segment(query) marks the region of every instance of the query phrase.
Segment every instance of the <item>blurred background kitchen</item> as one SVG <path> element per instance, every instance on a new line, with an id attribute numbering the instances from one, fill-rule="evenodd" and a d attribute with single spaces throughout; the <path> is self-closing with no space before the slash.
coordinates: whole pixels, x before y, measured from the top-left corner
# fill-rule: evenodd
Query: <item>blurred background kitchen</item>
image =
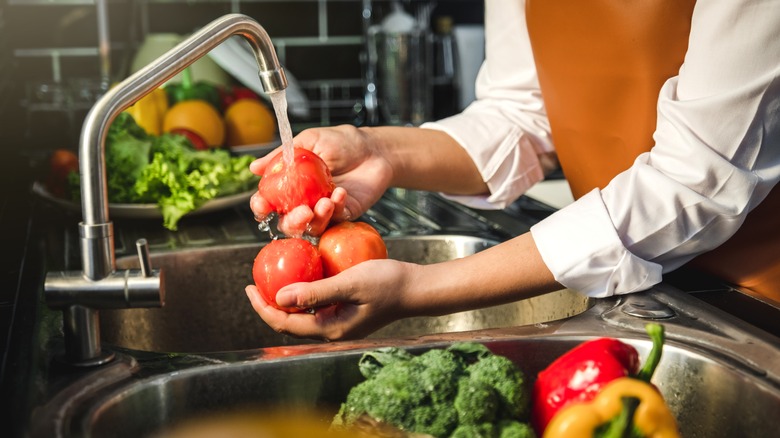
<path id="1" fill-rule="evenodd" d="M 415 124 L 453 114 L 473 100 L 473 82 L 484 55 L 483 0 L 189 0 L 2 0 L 0 7 L 0 173 L 0 225 L 3 248 L 0 275 L 0 351 L 6 351 L 8 327 L 12 324 L 23 263 L 36 263 L 24 255 L 36 241 L 30 237 L 30 220 L 34 207 L 31 185 L 45 177 L 49 155 L 56 149 L 76 150 L 82 122 L 89 109 L 108 87 L 131 74 L 190 33 L 222 15 L 237 12 L 253 17 L 267 30 L 292 83 L 286 92 L 293 134 L 308 127 L 346 123 L 358 125 Z M 224 50 L 200 59 L 192 69 L 194 79 L 221 85 L 252 85 L 256 71 L 246 72 L 246 65 Z"/>
<path id="2" fill-rule="evenodd" d="M 411 1 L 361 0 L 214 0 L 199 1 L 150 0 L 5 0 L 0 11 L 0 107 L 3 123 L 3 146 L 7 152 L 17 152 L 34 161 L 51 148 L 75 147 L 83 117 L 94 102 L 110 84 L 120 81 L 194 30 L 226 13 L 241 12 L 258 20 L 274 41 L 278 56 L 295 83 L 288 95 L 293 132 L 312 126 L 339 124 L 418 124 L 426 119 L 448 115 L 460 109 L 473 95 L 473 78 L 484 54 L 481 42 L 482 0 Z M 192 69 L 194 78 L 222 85 L 241 82 L 240 66 L 224 68 L 226 60 L 209 56 Z M 397 67 L 417 68 L 412 96 L 401 89 L 398 96 L 383 96 L 384 91 L 400 88 Z M 382 30 L 393 28 L 400 32 L 415 32 L 412 39 L 390 41 Z M 398 105 L 409 105 L 424 98 L 424 107 L 413 114 Z M 407 57 L 389 68 L 375 57 Z M 455 38 L 467 39 L 462 45 L 470 49 L 466 55 L 457 53 Z M 375 105 L 396 106 L 387 114 Z M 409 45 L 409 53 L 399 53 L 398 45 Z M 415 20 L 410 28 L 399 13 Z"/>

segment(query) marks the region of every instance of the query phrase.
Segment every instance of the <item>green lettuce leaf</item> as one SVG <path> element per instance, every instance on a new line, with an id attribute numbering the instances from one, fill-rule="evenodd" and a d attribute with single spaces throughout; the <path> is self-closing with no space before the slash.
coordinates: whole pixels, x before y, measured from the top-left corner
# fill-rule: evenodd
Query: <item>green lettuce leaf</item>
<path id="1" fill-rule="evenodd" d="M 127 113 L 121 113 L 112 124 L 107 134 L 106 147 L 106 166 L 109 203 L 157 203 L 163 216 L 163 225 L 168 229 L 175 231 L 181 218 L 209 201 L 218 197 L 244 192 L 256 186 L 258 177 L 249 171 L 249 164 L 254 158 L 250 156 L 233 156 L 225 149 L 195 150 L 185 136 L 174 134 L 164 134 L 160 136 L 148 136 Z M 73 199 L 79 199 L 78 181 L 74 182 Z"/>

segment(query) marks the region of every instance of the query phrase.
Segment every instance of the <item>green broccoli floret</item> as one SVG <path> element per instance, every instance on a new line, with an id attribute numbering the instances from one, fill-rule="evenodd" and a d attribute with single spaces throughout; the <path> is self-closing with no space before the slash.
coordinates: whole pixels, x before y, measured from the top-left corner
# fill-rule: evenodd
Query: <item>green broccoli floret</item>
<path id="1" fill-rule="evenodd" d="M 513 420 L 501 420 L 497 426 L 497 438 L 536 438 L 536 434 L 533 428 L 527 423 L 523 423 Z"/>
<path id="2" fill-rule="evenodd" d="M 464 364 L 462 360 L 451 352 L 446 350 L 436 349 L 432 349 L 418 356 L 412 358 L 411 361 L 419 366 L 419 373 L 413 377 L 423 391 L 428 394 L 434 404 L 445 403 L 451 402 L 457 390 L 459 377 L 464 374 Z"/>
<path id="3" fill-rule="evenodd" d="M 340 423 L 348 426 L 355 422 L 360 416 L 366 414 L 379 421 L 388 423 L 407 431 L 413 424 L 413 408 L 422 405 L 426 395 L 414 385 L 410 384 L 410 377 L 419 373 L 419 367 L 409 361 L 398 361 L 389 366 L 383 367 L 371 378 L 352 388 L 337 417 L 341 417 Z"/>
<path id="4" fill-rule="evenodd" d="M 420 406 L 413 410 L 413 425 L 408 430 L 418 433 L 430 435 L 436 437 L 445 437 L 458 425 L 458 415 L 451 409 L 443 409 L 441 405 L 437 404 Z"/>
<path id="5" fill-rule="evenodd" d="M 501 403 L 500 408 L 500 416 L 504 418 L 527 419 L 529 413 L 530 399 L 525 383 L 525 377 L 521 370 L 510 360 L 504 356 L 490 355 L 483 358 L 469 366 L 466 370 L 471 378 L 482 382 L 493 387 L 498 392 Z"/>
<path id="6" fill-rule="evenodd" d="M 496 435 L 495 427 L 490 422 L 477 425 L 473 424 L 459 426 L 452 434 L 450 438 L 494 438 Z"/>
<path id="7" fill-rule="evenodd" d="M 491 423 L 495 420 L 500 401 L 497 393 L 493 387 L 486 383 L 475 379 L 465 377 L 460 379 L 458 386 L 458 391 L 454 401 L 454 407 L 458 417 L 459 423 L 464 425 L 468 424 L 473 425 L 484 423 Z"/>
<path id="8" fill-rule="evenodd" d="M 452 433 L 451 438 L 537 438 L 533 429 L 529 424 L 511 420 L 501 420 L 498 424 L 486 423 L 461 425 Z"/>
<path id="9" fill-rule="evenodd" d="M 493 355 L 484 345 L 473 343 L 460 343 L 445 349 L 432 349 L 415 356 L 400 348 L 385 348 L 366 353 L 359 362 L 359 368 L 366 380 L 353 387 L 332 423 L 333 427 L 350 427 L 364 415 L 378 422 L 389 424 L 403 431 L 426 434 L 436 437 L 464 436 L 473 437 L 505 437 L 524 436 L 511 432 L 518 429 L 513 423 L 520 425 L 517 421 L 509 423 L 503 420 L 518 420 L 517 412 L 526 413 L 527 396 L 522 372 L 508 359 Z"/>

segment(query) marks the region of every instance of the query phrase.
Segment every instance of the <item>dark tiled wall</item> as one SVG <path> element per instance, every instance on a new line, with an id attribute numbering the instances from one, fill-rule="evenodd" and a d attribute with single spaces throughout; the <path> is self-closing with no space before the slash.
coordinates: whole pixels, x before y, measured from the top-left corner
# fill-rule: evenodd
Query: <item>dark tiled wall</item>
<path id="1" fill-rule="evenodd" d="M 363 0 L 215 0 L 192 1 L 180 0 L 112 0 L 108 2 L 109 24 L 112 48 L 111 71 L 113 81 L 125 77 L 135 50 L 147 33 L 172 32 L 186 34 L 227 13 L 240 12 L 255 18 L 262 24 L 276 44 L 280 59 L 301 83 L 315 108 L 322 107 L 325 111 L 314 111 L 309 120 L 293 120 L 294 126 L 354 122 L 352 108 L 362 97 Z M 100 64 L 97 54 L 97 18 L 95 6 L 79 0 L 4 0 L 7 25 L 0 36 L 11 46 L 3 65 L 12 67 L 13 94 L 0 114 L 5 126 L 15 127 L 6 146 L 33 150 L 74 145 L 77 140 L 80 124 L 86 112 L 85 108 L 64 112 L 56 108 L 32 112 L 27 104 L 34 98 L 39 82 L 52 82 L 57 78 L 66 85 L 82 79 L 94 80 L 100 77 Z M 435 2 L 433 18 L 439 15 L 452 15 L 456 23 L 481 23 L 483 19 L 483 0 L 440 0 Z M 375 19 L 380 19 L 389 9 L 389 0 L 374 0 L 371 4 Z M 428 1 L 402 0 L 410 12 Z"/>

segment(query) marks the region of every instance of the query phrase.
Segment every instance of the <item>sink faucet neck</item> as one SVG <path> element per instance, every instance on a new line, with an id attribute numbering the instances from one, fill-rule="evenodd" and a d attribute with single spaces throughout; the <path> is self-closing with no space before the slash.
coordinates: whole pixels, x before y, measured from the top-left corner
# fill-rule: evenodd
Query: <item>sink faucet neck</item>
<path id="1" fill-rule="evenodd" d="M 119 114 L 144 96 L 150 93 L 230 37 L 236 35 L 244 37 L 252 48 L 258 65 L 258 74 L 265 91 L 269 93 L 284 90 L 287 86 L 287 79 L 277 57 L 272 41 L 264 29 L 254 20 L 242 14 L 229 14 L 215 20 L 192 35 L 164 54 L 111 89 L 98 100 L 88 113 L 82 127 L 79 149 L 82 209 L 83 221 L 79 224 L 83 273 L 51 273 L 47 276 L 45 288 L 48 305 L 64 310 L 64 317 L 67 358 L 74 363 L 93 366 L 111 359 L 101 352 L 98 315 L 96 309 L 137 306 L 150 307 L 162 305 L 164 292 L 163 276 L 144 264 L 143 255 L 139 253 L 143 268 L 140 278 L 130 271 L 116 273 L 113 228 L 109 218 L 109 207 L 105 155 L 105 143 L 109 126 Z M 144 251 L 149 251 L 144 241 Z"/>
<path id="2" fill-rule="evenodd" d="M 82 128 L 79 148 L 82 195 L 82 211 L 85 224 L 89 225 L 108 223 L 108 213 L 104 155 L 104 146 L 108 128 L 118 114 L 192 64 L 231 36 L 240 35 L 246 39 L 254 52 L 258 67 L 258 74 L 265 91 L 271 93 L 286 89 L 288 84 L 285 74 L 278 60 L 272 41 L 262 26 L 254 20 L 242 14 L 228 14 L 210 23 L 149 64 L 109 90 L 89 111 Z"/>

